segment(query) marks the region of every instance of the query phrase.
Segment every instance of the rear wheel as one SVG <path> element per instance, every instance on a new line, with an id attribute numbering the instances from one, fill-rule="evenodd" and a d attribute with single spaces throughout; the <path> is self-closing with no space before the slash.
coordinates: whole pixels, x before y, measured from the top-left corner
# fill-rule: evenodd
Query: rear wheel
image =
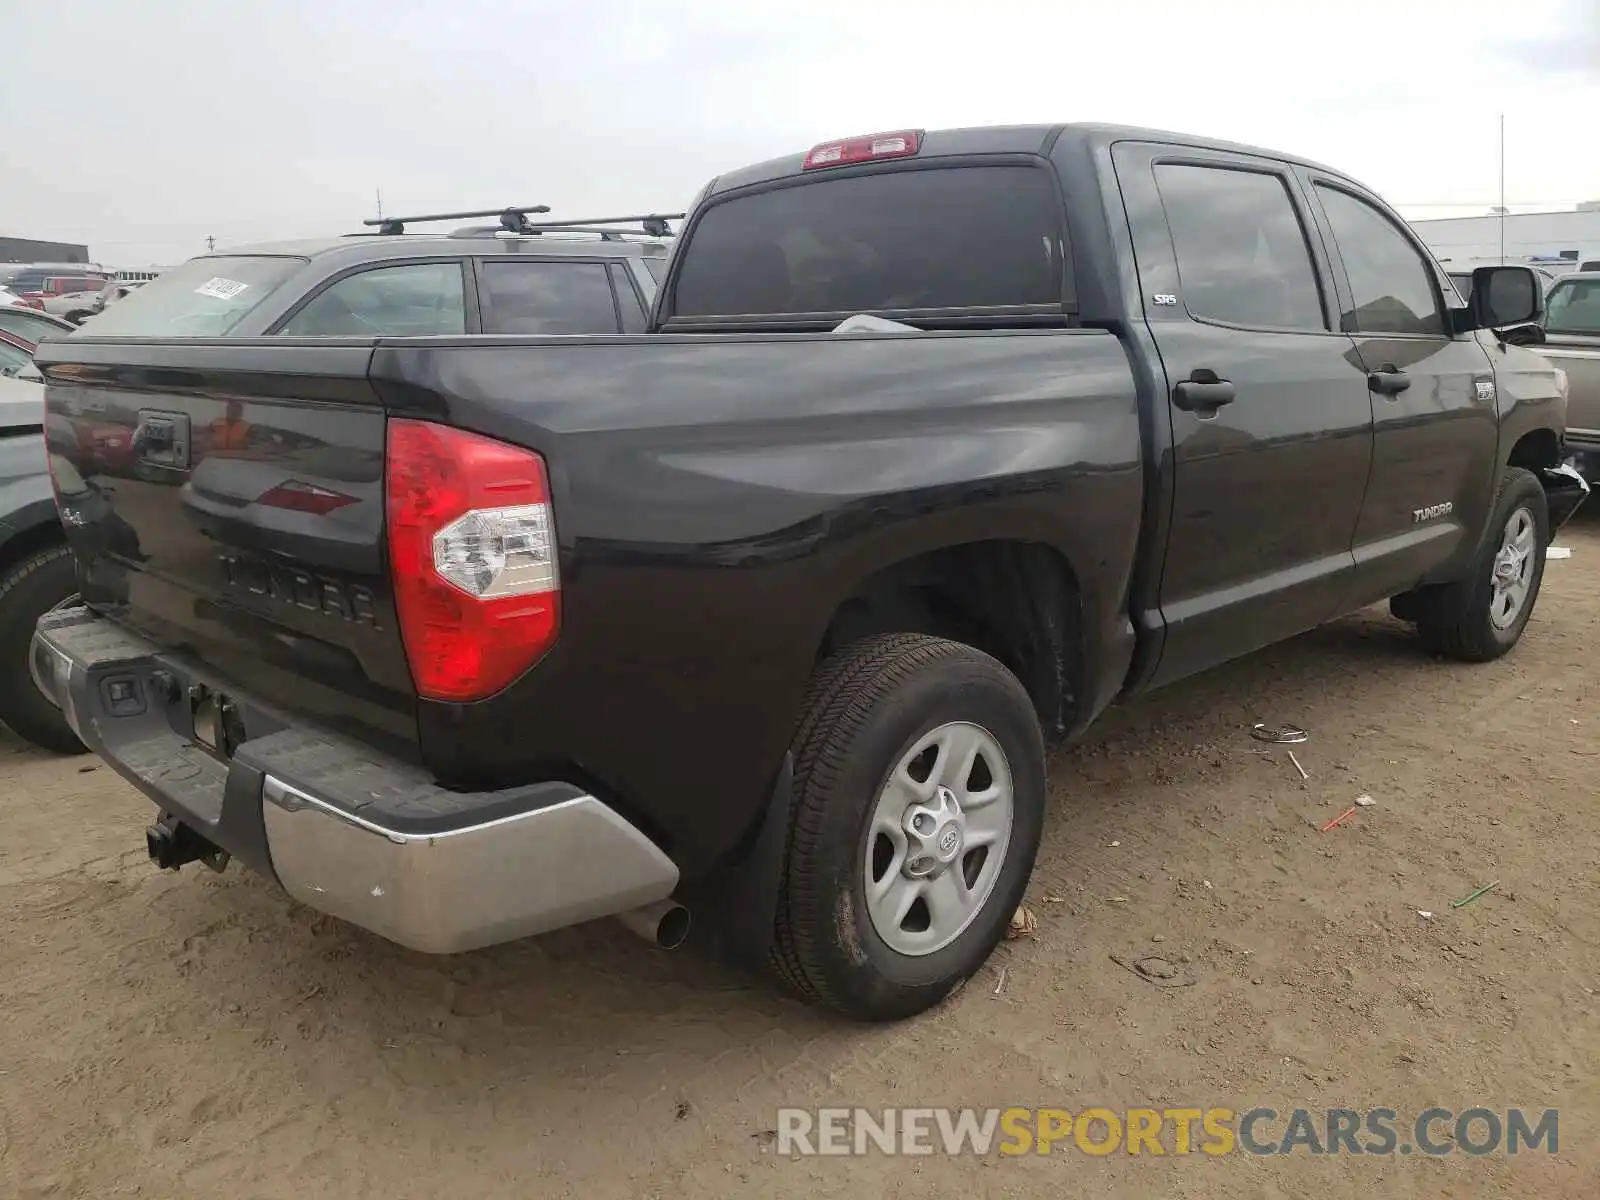
<path id="1" fill-rule="evenodd" d="M 1039 841 L 1046 795 L 1042 738 L 1031 702 L 1019 681 L 1002 664 L 972 647 L 919 634 L 866 638 L 823 664 L 813 679 L 795 741 L 795 794 L 789 847 L 775 933 L 773 961 L 780 974 L 806 997 L 859 1019 L 882 1020 L 911 1016 L 936 1003 L 981 967 L 1002 935 L 1025 889 Z"/>
<path id="2" fill-rule="evenodd" d="M 1488 661 L 1504 655 L 1518 642 L 1531 616 L 1541 585 L 1550 534 L 1545 493 L 1536 476 L 1523 468 L 1506 469 L 1486 533 L 1467 579 L 1418 592 L 1409 606 L 1425 645 L 1437 652 L 1466 661 Z"/>
<path id="3" fill-rule="evenodd" d="M 45 749 L 70 755 L 86 751 L 60 712 L 39 691 L 32 679 L 28 664 L 30 646 L 37 621 L 46 612 L 72 598 L 77 588 L 74 564 L 68 548 L 54 545 L 0 571 L 0 719 L 21 737 Z"/>

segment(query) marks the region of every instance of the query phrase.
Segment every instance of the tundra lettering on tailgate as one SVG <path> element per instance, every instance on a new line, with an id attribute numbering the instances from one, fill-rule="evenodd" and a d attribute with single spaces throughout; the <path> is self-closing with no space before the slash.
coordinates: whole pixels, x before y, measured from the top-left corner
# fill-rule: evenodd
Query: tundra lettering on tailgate
<path id="1" fill-rule="evenodd" d="M 353 622 L 378 627 L 376 599 L 370 589 L 354 584 L 347 584 L 294 567 L 269 564 L 252 556 L 231 551 L 219 556 L 228 585 L 311 611 L 317 611 Z"/>

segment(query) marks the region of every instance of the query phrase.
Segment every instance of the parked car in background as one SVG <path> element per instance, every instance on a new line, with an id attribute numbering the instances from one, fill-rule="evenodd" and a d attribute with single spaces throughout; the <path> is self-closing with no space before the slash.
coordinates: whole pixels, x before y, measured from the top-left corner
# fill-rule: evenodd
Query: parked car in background
<path id="1" fill-rule="evenodd" d="M 35 344 L 47 336 L 58 336 L 73 332 L 77 327 L 71 322 L 36 309 L 19 304 L 7 304 L 0 298 L 0 331 L 8 332 Z"/>
<path id="2" fill-rule="evenodd" d="M 84 748 L 59 710 L 50 704 L 33 683 L 27 652 L 38 617 L 75 595 L 77 588 L 74 567 L 54 503 L 46 463 L 43 433 L 43 388 L 38 384 L 0 377 L 0 720 L 24 738 L 44 748 L 64 753 L 80 753 Z M 9 339 L 0 345 L 0 363 L 13 347 Z"/>
<path id="3" fill-rule="evenodd" d="M 79 263 L 39 262 L 24 264 L 0 264 L 0 286 L 14 291 L 37 290 L 45 279 L 53 277 L 92 277 L 102 279 L 112 279 L 115 273 L 95 263 Z"/>
<path id="4" fill-rule="evenodd" d="M 424 952 L 458 952 L 614 913 L 659 942 L 681 937 L 684 909 L 813 1000 L 861 1019 L 897 1019 L 930 1007 L 982 966 L 1022 899 L 1046 816 L 1045 737 L 1078 735 L 1114 700 L 1177 680 L 1383 599 L 1439 654 L 1481 663 L 1511 651 L 1534 612 L 1549 538 L 1588 492 L 1557 457 L 1565 407 L 1554 367 L 1487 330 L 1538 318 L 1543 290 L 1524 266 L 1484 267 L 1464 308 L 1406 222 L 1352 178 L 1284 154 L 1154 131 L 1045 125 L 890 133 L 844 140 L 723 174 L 696 201 L 644 324 L 645 250 L 543 244 L 543 238 L 367 239 L 230 253 L 175 269 L 70 337 L 40 346 L 60 502 L 82 573 L 84 606 L 43 619 L 34 668 L 92 748 L 158 807 L 146 841 L 158 865 L 239 857 L 306 903 Z M 133 463 L 116 471 L 92 467 L 77 431 L 93 421 L 133 433 Z"/>
<path id="5" fill-rule="evenodd" d="M 254 336 L 265 333 L 302 337 L 395 336 L 491 333 L 610 334 L 642 332 L 657 284 L 648 264 L 666 260 L 666 239 L 643 234 L 597 233 L 559 223 L 542 223 L 515 237 L 505 228 L 468 228 L 452 234 L 383 233 L 249 247 L 198 258 L 143 285 L 105 312 L 92 328 L 100 337 L 128 330 L 159 330 L 163 336 Z"/>
<path id="6" fill-rule="evenodd" d="M 1566 372 L 1569 392 L 1565 446 L 1575 464 L 1591 481 L 1600 481 L 1600 271 L 1575 273 L 1560 280 L 1549 293 L 1544 321 L 1544 342 L 1535 348 Z"/>
<path id="7" fill-rule="evenodd" d="M 101 268 L 82 265 L 74 267 L 35 264 L 8 273 L 9 277 L 0 282 L 24 304 L 64 318 L 75 325 L 104 308 L 104 290 L 112 280 L 112 273 Z"/>

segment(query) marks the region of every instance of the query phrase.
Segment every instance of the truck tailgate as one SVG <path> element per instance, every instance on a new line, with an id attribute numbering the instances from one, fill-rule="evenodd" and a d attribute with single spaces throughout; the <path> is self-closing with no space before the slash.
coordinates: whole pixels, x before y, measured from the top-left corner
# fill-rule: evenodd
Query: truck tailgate
<path id="1" fill-rule="evenodd" d="M 396 620 L 384 541 L 385 410 L 367 380 L 371 343 L 204 342 L 79 341 L 41 347 L 46 373 L 46 430 L 49 455 L 86 602 L 158 645 L 253 693 L 416 760 L 415 694 Z"/>

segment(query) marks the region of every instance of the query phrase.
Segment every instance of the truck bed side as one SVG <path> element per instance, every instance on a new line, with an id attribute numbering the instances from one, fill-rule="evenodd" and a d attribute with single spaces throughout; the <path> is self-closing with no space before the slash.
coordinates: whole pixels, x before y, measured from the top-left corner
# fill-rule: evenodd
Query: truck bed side
<path id="1" fill-rule="evenodd" d="M 831 621 L 874 573 L 950 546 L 998 540 L 1040 544 L 1061 557 L 1074 582 L 1086 661 L 1073 723 L 1085 723 L 1121 686 L 1134 646 L 1126 602 L 1144 502 L 1135 383 L 1124 345 L 1105 331 L 1055 330 L 891 335 L 664 336 L 626 341 L 379 343 L 370 375 L 390 414 L 431 418 L 537 449 L 549 464 L 563 568 L 563 635 L 546 660 L 499 695 L 469 706 L 418 702 L 420 748 L 434 770 L 478 786 L 526 776 L 531 762 L 588 780 L 646 828 L 678 834 L 668 850 L 689 875 L 725 855 L 748 829 L 785 753 L 797 704 Z M 685 746 L 697 749 L 685 774 Z"/>

